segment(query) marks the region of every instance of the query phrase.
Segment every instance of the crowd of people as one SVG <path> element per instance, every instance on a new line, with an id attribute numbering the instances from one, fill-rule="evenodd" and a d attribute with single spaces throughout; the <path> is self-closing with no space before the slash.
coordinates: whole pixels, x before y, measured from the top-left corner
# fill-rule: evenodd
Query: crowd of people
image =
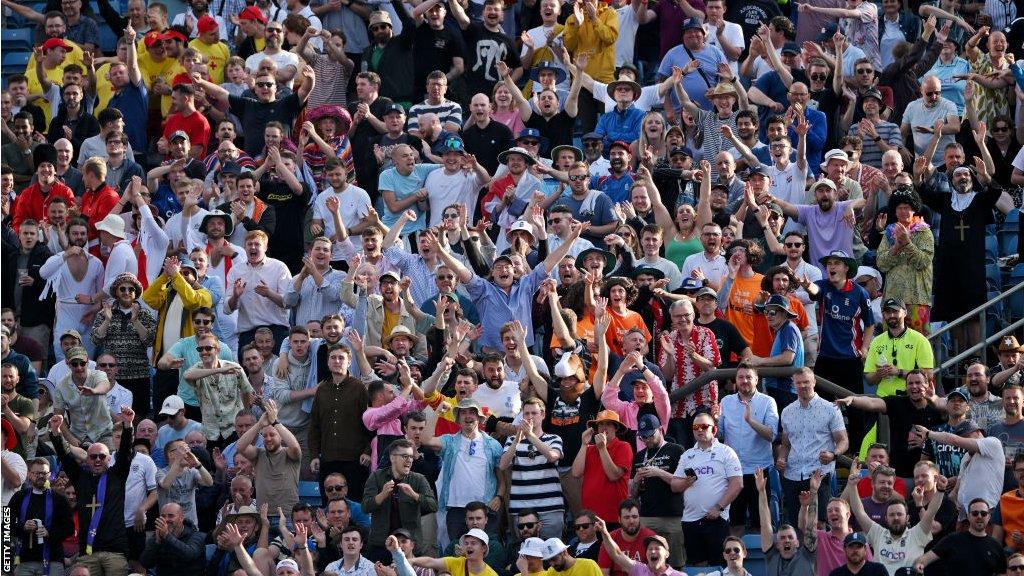
<path id="1" fill-rule="evenodd" d="M 0 123 L 2 492 L 17 576 L 300 576 L 655 576 L 705 573 L 720 576 L 1024 575 L 1024 345 L 1010 332 L 953 370 L 939 370 L 929 335 L 989 300 L 988 266 L 1013 266 L 1019 255 L 987 263 L 987 240 L 997 230 L 1019 234 L 1024 151 L 1024 25 L 1017 1 L 893 0 L 283 0 L 49 1 L 42 12 L 15 0 L 2 0 L 6 22 L 31 28 L 36 45 L 24 73 L 5 77 Z M 953 355 L 978 345 L 983 331 L 976 318 L 958 322 L 943 339 Z M 107 47 L 100 26 L 118 39 Z"/>

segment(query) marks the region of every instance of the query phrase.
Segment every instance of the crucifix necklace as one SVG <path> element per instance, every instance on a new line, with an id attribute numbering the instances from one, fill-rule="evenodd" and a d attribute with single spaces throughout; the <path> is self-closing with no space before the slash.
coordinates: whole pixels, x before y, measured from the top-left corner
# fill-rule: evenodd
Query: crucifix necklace
<path id="1" fill-rule="evenodd" d="M 958 216 L 959 223 L 953 228 L 959 232 L 960 240 L 962 244 L 965 240 L 965 231 L 969 230 L 970 226 L 965 223 L 963 216 Z"/>

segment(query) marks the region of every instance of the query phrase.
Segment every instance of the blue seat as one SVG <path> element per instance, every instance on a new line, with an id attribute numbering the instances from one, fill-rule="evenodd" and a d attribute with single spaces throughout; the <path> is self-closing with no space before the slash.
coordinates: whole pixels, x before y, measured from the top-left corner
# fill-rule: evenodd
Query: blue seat
<path id="1" fill-rule="evenodd" d="M 1004 302 L 1006 307 L 1009 312 L 1010 320 L 1016 320 L 1024 317 L 1024 288 L 1008 297 Z M 1007 286 L 1015 286 L 1024 282 L 1024 263 L 1020 263 L 1015 266 L 1011 272 L 1009 281 Z"/>
<path id="2" fill-rule="evenodd" d="M 0 41 L 2 41 L 5 51 L 31 52 L 33 47 L 33 41 L 34 29 L 30 28 L 21 28 L 19 29 L 4 29 L 0 35 Z"/>
<path id="3" fill-rule="evenodd" d="M 1019 249 L 1019 231 L 1021 210 L 1012 210 L 1007 216 L 1002 226 L 997 233 L 1000 256 L 1008 256 L 1018 253 Z"/>
<path id="4" fill-rule="evenodd" d="M 211 561 L 215 552 L 217 548 L 217 544 L 207 544 L 205 547 L 205 551 L 206 561 L 209 562 Z"/>
<path id="5" fill-rule="evenodd" d="M 755 558 L 751 558 L 749 557 L 744 560 L 744 568 L 753 576 L 766 576 L 767 572 L 767 565 L 765 557 Z"/>
<path id="6" fill-rule="evenodd" d="M 23 74 L 27 67 L 30 58 L 32 54 L 31 52 L 10 52 L 4 54 L 0 63 L 1 72 L 5 76 L 16 74 Z"/>
<path id="7" fill-rule="evenodd" d="M 299 497 L 302 502 L 312 505 L 319 506 L 322 501 L 319 485 L 316 481 L 300 481 L 299 486 Z"/>
<path id="8" fill-rule="evenodd" d="M 765 555 L 761 548 L 761 543 L 760 534 L 745 534 L 742 538 L 744 546 L 747 550 L 747 559 L 754 558 L 763 558 Z"/>

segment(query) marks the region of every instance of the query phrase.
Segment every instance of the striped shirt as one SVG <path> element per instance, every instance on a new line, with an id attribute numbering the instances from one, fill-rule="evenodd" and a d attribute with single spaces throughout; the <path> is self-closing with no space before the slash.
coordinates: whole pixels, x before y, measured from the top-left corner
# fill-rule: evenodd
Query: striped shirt
<path id="1" fill-rule="evenodd" d="M 459 103 L 448 100 L 443 100 L 440 104 L 436 105 L 430 104 L 426 101 L 412 106 L 409 111 L 406 129 L 409 131 L 419 130 L 419 122 L 418 117 L 423 114 L 432 113 L 437 115 L 442 129 L 446 123 L 451 123 L 461 127 L 462 123 L 462 109 Z"/>
<path id="2" fill-rule="evenodd" d="M 341 308 L 342 304 L 340 293 L 342 281 L 346 275 L 338 270 L 328 269 L 323 275 L 322 283 L 318 286 L 312 276 L 307 276 L 303 281 L 298 292 L 294 286 L 293 281 L 284 296 L 285 307 L 296 309 L 295 325 L 302 325 L 311 320 L 320 319 L 329 314 L 337 314 Z"/>
<path id="3" fill-rule="evenodd" d="M 530 508 L 540 512 L 564 509 L 564 504 L 557 466 L 557 462 L 548 462 L 546 456 L 540 453 L 529 440 L 524 438 L 517 446 L 511 469 L 511 485 L 509 497 L 509 510 L 513 512 Z M 560 436 L 543 432 L 539 439 L 549 447 L 563 453 L 562 440 Z M 514 436 L 506 439 L 504 447 L 507 450 L 515 440 Z"/>

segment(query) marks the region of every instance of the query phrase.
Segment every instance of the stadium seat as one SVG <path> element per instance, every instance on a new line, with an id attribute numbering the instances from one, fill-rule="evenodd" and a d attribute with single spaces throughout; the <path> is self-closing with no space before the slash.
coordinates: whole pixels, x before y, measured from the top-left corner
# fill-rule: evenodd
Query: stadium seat
<path id="1" fill-rule="evenodd" d="M 300 481 L 299 486 L 299 495 L 300 501 L 313 505 L 318 505 L 322 502 L 319 484 L 314 481 Z"/>
<path id="2" fill-rule="evenodd" d="M 0 67 L 2 67 L 2 75 L 7 76 L 14 74 L 21 74 L 25 72 L 27 65 L 32 54 L 31 52 L 8 52 L 3 55 Z"/>
<path id="3" fill-rule="evenodd" d="M 106 22 L 101 22 L 98 27 L 99 28 L 100 50 L 105 54 L 112 54 L 116 52 L 117 42 L 118 38 Z"/>
<path id="4" fill-rule="evenodd" d="M 31 52 L 34 32 L 33 28 L 22 28 L 18 29 L 3 29 L 1 38 L 5 53 L 10 51 L 23 52 Z"/>
<path id="5" fill-rule="evenodd" d="M 1011 321 L 1024 317 L 1024 290 L 1020 290 L 1007 298 L 1004 302 L 1008 310 Z M 1020 263 L 1015 266 L 1010 274 L 1010 279 L 1007 286 L 1015 286 L 1024 282 L 1024 263 Z"/>
<path id="6" fill-rule="evenodd" d="M 744 545 L 747 549 L 747 559 L 756 558 L 763 558 L 765 555 L 761 548 L 760 534 L 745 534 L 742 538 Z"/>
<path id="7" fill-rule="evenodd" d="M 1019 231 L 1021 210 L 1012 210 L 1007 216 L 1002 226 L 997 234 L 999 250 L 999 256 L 1008 256 L 1019 253 Z"/>

